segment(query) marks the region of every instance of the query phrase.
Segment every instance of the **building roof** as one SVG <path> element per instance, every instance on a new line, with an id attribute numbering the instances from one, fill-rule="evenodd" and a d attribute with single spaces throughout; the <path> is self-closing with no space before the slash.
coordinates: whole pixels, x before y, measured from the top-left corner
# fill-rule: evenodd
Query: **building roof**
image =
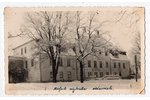
<path id="1" fill-rule="evenodd" d="M 26 42 L 12 49 L 14 50 L 27 44 L 35 40 L 30 40 Z"/>
<path id="2" fill-rule="evenodd" d="M 127 55 L 119 54 L 117 55 L 119 56 L 113 56 L 110 52 L 110 59 L 117 60 L 129 60 L 127 57 Z"/>

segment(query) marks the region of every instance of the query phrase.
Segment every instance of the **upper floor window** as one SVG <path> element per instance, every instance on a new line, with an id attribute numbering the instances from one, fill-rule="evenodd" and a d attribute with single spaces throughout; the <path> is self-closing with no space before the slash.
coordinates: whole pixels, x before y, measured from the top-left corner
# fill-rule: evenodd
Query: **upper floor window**
<path id="1" fill-rule="evenodd" d="M 62 58 L 59 58 L 59 66 L 63 66 L 63 62 Z"/>
<path id="2" fill-rule="evenodd" d="M 31 59 L 31 66 L 34 66 L 34 59 Z"/>
<path id="3" fill-rule="evenodd" d="M 123 63 L 123 67 L 125 70 L 125 63 Z"/>
<path id="4" fill-rule="evenodd" d="M 98 62 L 94 61 L 94 68 L 97 68 L 97 63 Z"/>
<path id="5" fill-rule="evenodd" d="M 92 61 L 88 60 L 88 67 L 91 67 L 91 62 Z"/>
<path id="6" fill-rule="evenodd" d="M 21 48 L 21 55 L 23 55 L 23 48 Z"/>
<path id="7" fill-rule="evenodd" d="M 71 66 L 71 60 L 69 59 L 67 59 L 67 65 L 68 67 Z"/>
<path id="8" fill-rule="evenodd" d="M 101 54 L 101 50 L 99 50 L 99 54 Z"/>
<path id="9" fill-rule="evenodd" d="M 116 68 L 116 62 L 114 62 L 114 68 Z"/>
<path id="10" fill-rule="evenodd" d="M 118 64 L 119 68 L 121 68 L 121 64 L 119 62 Z"/>
<path id="11" fill-rule="evenodd" d="M 106 62 L 106 68 L 108 68 L 108 62 Z"/>
<path id="12" fill-rule="evenodd" d="M 24 52 L 26 55 L 27 52 L 26 47 L 24 47 Z"/>
<path id="13" fill-rule="evenodd" d="M 105 56 L 109 55 L 107 54 L 109 53 L 105 52 Z"/>
<path id="14" fill-rule="evenodd" d="M 102 65 L 102 61 L 99 61 L 100 68 L 104 67 Z"/>
<path id="15" fill-rule="evenodd" d="M 28 61 L 25 61 L 26 68 L 28 68 Z"/>

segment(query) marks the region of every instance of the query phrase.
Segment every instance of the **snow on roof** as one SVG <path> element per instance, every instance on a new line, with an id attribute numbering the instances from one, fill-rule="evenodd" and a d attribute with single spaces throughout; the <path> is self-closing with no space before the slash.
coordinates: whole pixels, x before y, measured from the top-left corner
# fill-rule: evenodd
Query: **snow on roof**
<path id="1" fill-rule="evenodd" d="M 128 60 L 127 55 L 119 54 L 117 55 L 119 56 L 113 56 L 110 52 L 110 58 L 114 60 Z"/>

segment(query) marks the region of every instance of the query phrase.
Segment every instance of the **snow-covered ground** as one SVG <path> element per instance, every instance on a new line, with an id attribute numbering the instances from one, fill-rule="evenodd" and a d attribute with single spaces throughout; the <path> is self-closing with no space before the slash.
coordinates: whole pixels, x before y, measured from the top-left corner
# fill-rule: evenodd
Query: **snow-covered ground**
<path id="1" fill-rule="evenodd" d="M 36 91 L 40 90 L 38 91 L 44 91 L 41 93 L 45 93 L 43 92 L 47 91 L 55 90 L 56 94 L 58 93 L 56 92 L 60 93 L 60 91 L 63 93 L 62 91 L 66 90 L 70 90 L 73 89 L 77 91 L 82 88 L 82 89 L 89 90 L 93 90 L 93 88 L 94 88 L 105 91 L 106 93 L 106 89 L 108 92 L 108 90 L 113 91 L 111 90 L 119 91 L 116 93 L 125 93 L 132 92 L 132 93 L 137 90 L 138 90 L 137 94 L 138 93 L 142 90 L 141 86 L 142 87 L 140 80 L 139 79 L 137 83 L 136 81 L 132 79 L 133 80 L 123 80 L 119 79 L 121 80 L 92 80 L 86 81 L 83 83 L 78 82 L 80 81 L 67 82 L 63 82 L 51 83 L 53 82 L 45 83 L 21 83 L 13 84 L 9 84 L 7 87 L 8 90 L 14 91 L 18 90 L 17 91 L 18 94 L 19 90 L 26 90 L 26 92 L 30 90 L 35 92 L 36 89 Z M 95 92 L 94 90 L 93 94 Z M 54 93 L 49 93 L 52 94 Z"/>

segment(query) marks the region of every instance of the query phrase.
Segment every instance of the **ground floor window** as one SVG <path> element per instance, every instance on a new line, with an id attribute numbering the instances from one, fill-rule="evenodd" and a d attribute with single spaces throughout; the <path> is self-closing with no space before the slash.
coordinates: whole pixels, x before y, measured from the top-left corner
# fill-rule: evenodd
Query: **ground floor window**
<path id="1" fill-rule="evenodd" d="M 68 76 L 69 81 L 71 78 L 71 72 L 69 71 L 67 72 Z"/>
<path id="2" fill-rule="evenodd" d="M 123 67 L 125 70 L 125 63 L 123 63 Z"/>
<path id="3" fill-rule="evenodd" d="M 93 74 L 91 72 L 88 72 L 88 77 L 89 77 Z"/>
<path id="4" fill-rule="evenodd" d="M 100 77 L 103 77 L 103 72 L 100 72 Z"/>
<path id="5" fill-rule="evenodd" d="M 59 77 L 62 78 L 63 78 L 63 72 L 59 72 Z"/>
<path id="6" fill-rule="evenodd" d="M 114 75 L 117 75 L 117 72 L 114 72 Z"/>
<path id="7" fill-rule="evenodd" d="M 106 72 L 106 75 L 109 75 L 109 72 Z"/>
<path id="8" fill-rule="evenodd" d="M 94 72 L 95 77 L 98 77 L 98 72 Z"/>

